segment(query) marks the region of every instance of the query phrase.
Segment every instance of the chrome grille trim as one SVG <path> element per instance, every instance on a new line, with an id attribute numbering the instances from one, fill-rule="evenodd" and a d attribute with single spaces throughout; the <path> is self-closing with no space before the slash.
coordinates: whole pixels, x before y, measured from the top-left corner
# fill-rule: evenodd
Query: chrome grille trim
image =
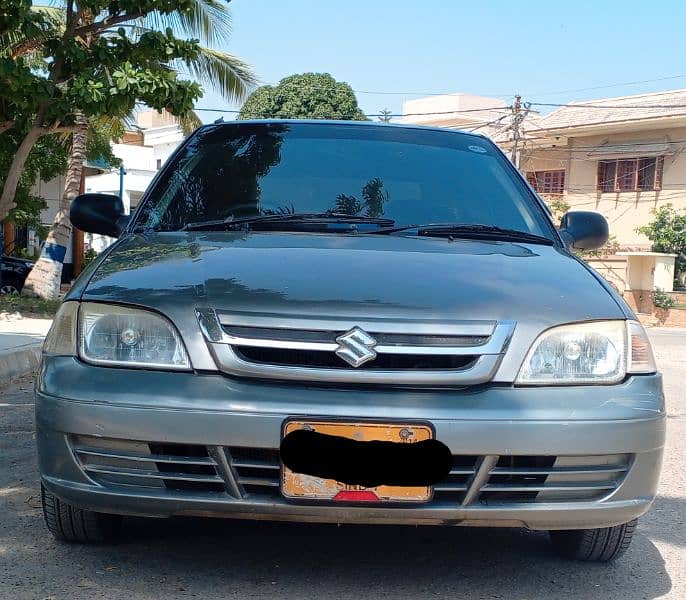
<path id="1" fill-rule="evenodd" d="M 407 334 L 474 336 L 490 336 L 497 321 L 481 321 L 477 322 L 460 320 L 451 321 L 398 319 L 391 320 L 366 318 L 361 320 L 336 317 L 313 317 L 284 314 L 280 315 L 258 314 L 243 312 L 216 312 L 212 309 L 197 309 L 202 313 L 211 318 L 217 319 L 220 325 L 225 326 L 231 325 L 264 328 L 325 331 L 346 331 L 356 325 L 372 334 L 377 332 Z"/>
<path id="2" fill-rule="evenodd" d="M 243 312 L 219 313 L 212 309 L 205 308 L 195 310 L 203 333 L 222 371 L 235 376 L 300 381 L 429 386 L 472 385 L 486 382 L 492 378 L 507 348 L 515 327 L 515 321 L 460 321 L 363 319 L 359 321 L 348 318 L 310 318 L 294 315 L 257 315 Z M 241 347 L 336 353 L 341 347 L 335 338 L 356 327 L 381 340 L 373 348 L 377 355 L 395 355 L 435 357 L 474 357 L 466 366 L 457 368 L 375 368 L 372 360 L 365 369 L 356 369 L 345 365 L 329 366 L 279 364 L 251 361 L 239 353 Z M 417 343 L 384 343 L 384 333 L 392 340 L 392 335 L 400 335 L 402 340 L 408 342 L 416 335 Z M 430 345 L 426 343 L 432 336 L 444 343 L 450 336 L 458 343 Z M 231 327 L 239 328 L 241 335 L 231 334 Z M 297 331 L 302 331 L 304 339 L 297 339 Z M 255 328 L 255 335 L 248 335 L 250 327 Z M 288 333 L 279 336 L 278 330 Z M 322 332 L 321 337 L 312 333 Z"/>
<path id="3" fill-rule="evenodd" d="M 106 458 L 139 462 L 180 464 L 201 465 L 207 465 L 214 466 L 214 462 L 210 458 L 194 457 L 184 457 L 164 455 L 138 455 L 128 452 L 103 450 L 85 447 L 75 446 L 73 448 L 78 455 L 87 456 L 94 456 Z"/>
<path id="4" fill-rule="evenodd" d="M 124 476 L 122 477 L 145 478 L 193 482 L 212 483 L 223 483 L 222 479 L 218 476 L 214 475 L 205 475 L 186 473 L 168 472 L 164 472 L 152 470 L 134 469 L 130 469 L 118 467 L 104 467 L 96 465 L 87 465 L 81 465 L 85 472 L 91 473 Z"/>

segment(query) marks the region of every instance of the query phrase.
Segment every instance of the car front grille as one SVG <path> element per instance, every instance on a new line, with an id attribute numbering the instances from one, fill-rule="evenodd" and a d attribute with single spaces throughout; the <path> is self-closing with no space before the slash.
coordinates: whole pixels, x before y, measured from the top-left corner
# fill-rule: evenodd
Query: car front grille
<path id="1" fill-rule="evenodd" d="M 492 378 L 506 350 L 515 326 L 514 321 L 419 321 L 359 320 L 334 317 L 330 318 L 294 316 L 282 317 L 236 313 L 223 313 L 210 309 L 197 309 L 196 313 L 204 335 L 222 372 L 235 376 L 307 381 L 424 386 L 459 386 L 483 383 Z"/>
<path id="2" fill-rule="evenodd" d="M 310 350 L 288 350 L 277 348 L 270 348 L 247 346 L 241 346 L 233 351 L 242 360 L 258 364 L 281 366 L 336 369 L 351 368 L 333 352 Z M 358 369 L 411 370 L 451 369 L 458 370 L 468 368 L 473 365 L 478 357 L 467 355 L 456 356 L 444 355 L 433 356 L 404 354 L 385 354 L 377 357 L 374 361 L 361 365 Z"/>
<path id="3" fill-rule="evenodd" d="M 280 458 L 278 449 L 225 446 L 211 446 L 119 440 L 86 436 L 71 436 L 70 441 L 73 452 L 84 472 L 95 482 L 103 486 L 166 490 L 179 494 L 247 499 L 254 497 L 280 498 Z M 595 501 L 607 496 L 620 486 L 631 467 L 633 454 L 590 456 L 535 456 L 455 455 L 450 473 L 446 479 L 434 485 L 431 504 L 465 506 L 476 504 L 487 505 L 507 505 L 525 503 Z"/>

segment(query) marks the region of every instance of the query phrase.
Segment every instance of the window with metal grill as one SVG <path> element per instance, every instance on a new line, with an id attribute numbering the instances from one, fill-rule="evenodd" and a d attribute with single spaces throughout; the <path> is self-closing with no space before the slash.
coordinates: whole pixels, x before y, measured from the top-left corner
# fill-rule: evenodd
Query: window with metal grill
<path id="1" fill-rule="evenodd" d="M 547 170 L 545 171 L 529 171 L 526 175 L 529 182 L 537 193 L 542 194 L 563 194 L 565 185 L 565 170 Z"/>
<path id="2" fill-rule="evenodd" d="M 662 187 L 664 157 L 645 157 L 641 158 L 619 159 L 598 161 L 597 191 L 605 192 L 659 191 Z"/>

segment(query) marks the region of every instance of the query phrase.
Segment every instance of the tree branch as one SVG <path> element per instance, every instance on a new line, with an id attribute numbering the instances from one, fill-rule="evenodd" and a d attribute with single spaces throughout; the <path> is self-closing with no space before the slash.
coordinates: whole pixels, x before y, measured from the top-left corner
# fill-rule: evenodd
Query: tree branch
<path id="1" fill-rule="evenodd" d="M 94 33 L 98 33 L 117 24 L 137 19 L 145 15 L 143 12 L 135 12 L 121 15 L 118 15 L 107 17 L 100 21 L 87 25 L 75 28 L 73 31 L 73 36 L 78 37 Z"/>
<path id="2" fill-rule="evenodd" d="M 46 130 L 45 134 L 63 133 L 68 132 L 74 132 L 81 129 L 81 128 L 75 125 L 70 126 L 64 125 L 62 126 L 52 127 Z"/>
<path id="3" fill-rule="evenodd" d="M 11 50 L 9 55 L 12 60 L 16 60 L 17 58 L 25 55 L 37 50 L 44 44 L 44 40 L 40 39 L 34 38 L 25 41 L 17 45 Z"/>
<path id="4" fill-rule="evenodd" d="M 0 134 L 1 134 L 10 129 L 15 125 L 14 121 L 3 121 L 5 122 L 0 122 Z"/>

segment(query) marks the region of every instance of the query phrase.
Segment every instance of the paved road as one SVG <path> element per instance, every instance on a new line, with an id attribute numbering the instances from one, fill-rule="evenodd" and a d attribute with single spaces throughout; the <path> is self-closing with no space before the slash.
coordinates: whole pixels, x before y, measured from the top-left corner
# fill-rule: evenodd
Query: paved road
<path id="1" fill-rule="evenodd" d="M 652 512 L 641 520 L 636 538 L 628 555 L 610 566 L 576 564 L 558 560 L 549 553 L 547 535 L 519 530 L 454 529 L 399 527 L 346 527 L 181 519 L 168 521 L 128 520 L 123 543 L 112 547 L 59 546 L 45 533 L 40 515 L 37 473 L 33 451 L 32 398 L 28 379 L 0 390 L 0 598 L 72 600 L 99 598 L 132 600 L 170 598 L 324 598 L 435 597 L 495 599 L 606 598 L 613 599 L 686 598 L 686 391 L 681 379 L 686 370 L 686 330 L 651 330 L 659 363 L 665 375 L 669 411 L 668 448 L 659 497 Z"/>

